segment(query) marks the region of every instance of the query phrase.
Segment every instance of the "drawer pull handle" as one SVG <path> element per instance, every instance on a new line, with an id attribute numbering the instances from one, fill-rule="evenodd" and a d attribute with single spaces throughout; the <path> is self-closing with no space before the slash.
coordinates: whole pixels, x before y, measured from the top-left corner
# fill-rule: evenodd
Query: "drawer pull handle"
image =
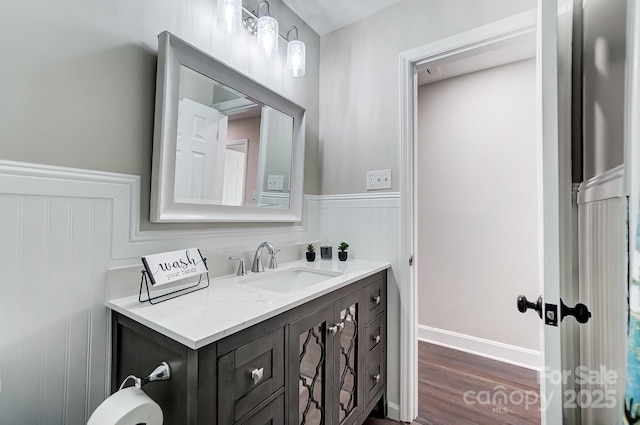
<path id="1" fill-rule="evenodd" d="M 378 383 L 380 379 L 380 374 L 375 374 L 377 375 L 373 375 L 372 378 L 375 384 L 379 384 Z"/>
<path id="2" fill-rule="evenodd" d="M 380 342 L 381 338 L 381 336 L 379 335 L 375 335 L 377 336 L 372 337 L 372 339 L 376 345 L 377 344 Z"/>
<path id="3" fill-rule="evenodd" d="M 335 334 L 341 331 L 344 327 L 345 326 L 343 322 L 341 322 L 335 325 L 333 326 L 327 328 L 329 334 Z"/>
<path id="4" fill-rule="evenodd" d="M 251 370 L 251 378 L 254 384 L 256 384 L 262 380 L 264 376 L 264 368 L 258 368 L 260 369 L 255 369 Z"/>
<path id="5" fill-rule="evenodd" d="M 372 301 L 377 305 L 379 305 L 381 300 L 381 298 L 378 294 L 378 296 L 372 297 Z"/>

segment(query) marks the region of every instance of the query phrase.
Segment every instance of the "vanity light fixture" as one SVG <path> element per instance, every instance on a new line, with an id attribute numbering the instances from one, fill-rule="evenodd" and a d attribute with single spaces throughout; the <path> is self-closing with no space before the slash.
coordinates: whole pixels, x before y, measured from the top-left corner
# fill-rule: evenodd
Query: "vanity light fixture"
<path id="1" fill-rule="evenodd" d="M 298 39 L 298 28 L 292 25 L 287 32 L 287 38 L 288 42 L 287 47 L 287 68 L 291 70 L 294 77 L 302 77 L 305 73 L 305 60 L 306 48 L 305 43 Z M 294 30 L 296 34 L 294 40 L 289 40 L 289 34 Z"/>
<path id="2" fill-rule="evenodd" d="M 280 34 L 278 21 L 274 17 L 270 16 L 269 3 L 264 0 L 259 3 L 255 12 L 243 5 L 241 0 L 218 0 L 217 17 L 218 29 L 225 34 L 235 34 L 236 28 L 242 25 L 250 35 L 257 36 L 258 50 L 261 56 L 269 59 L 278 54 L 278 36 L 287 41 L 287 68 L 291 70 L 293 77 L 302 77 L 305 73 L 305 58 L 306 48 L 305 43 L 298 39 L 298 28 L 293 26 L 288 29 L 286 37 Z M 267 10 L 263 16 L 259 16 L 262 6 L 266 6 Z M 289 35 L 295 28 L 295 38 L 289 40 Z"/>
<path id="3" fill-rule="evenodd" d="M 261 55 L 269 59 L 278 54 L 278 43 L 279 29 L 278 22 L 276 19 L 269 15 L 269 6 L 268 2 L 263 0 L 259 3 L 258 8 L 257 35 L 258 48 Z M 266 15 L 260 16 L 260 8 L 264 5 L 266 5 L 267 10 Z"/>
<path id="4" fill-rule="evenodd" d="M 217 0 L 217 28 L 223 33 L 229 35 L 234 35 L 238 33 L 242 20 L 242 0 Z"/>

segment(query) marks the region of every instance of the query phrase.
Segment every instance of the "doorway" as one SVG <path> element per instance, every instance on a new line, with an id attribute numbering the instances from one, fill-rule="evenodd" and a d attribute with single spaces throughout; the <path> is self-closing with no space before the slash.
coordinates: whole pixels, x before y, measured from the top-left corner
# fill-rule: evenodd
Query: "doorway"
<path id="1" fill-rule="evenodd" d="M 408 418 L 417 415 L 418 394 L 417 376 L 418 301 L 417 288 L 418 267 L 414 267 L 416 209 L 417 201 L 414 172 L 419 166 L 415 154 L 416 132 L 415 111 L 417 99 L 417 73 L 432 62 L 447 58 L 458 59 L 506 46 L 527 33 L 535 33 L 537 50 L 536 94 L 538 178 L 540 199 L 543 203 L 538 216 L 540 229 L 539 234 L 539 288 L 545 302 L 527 304 L 541 312 L 544 319 L 533 338 L 539 337 L 541 342 L 540 359 L 541 368 L 560 371 L 562 367 L 560 328 L 553 307 L 559 305 L 561 282 L 570 282 L 560 278 L 571 274 L 570 262 L 571 251 L 566 244 L 568 229 L 566 218 L 571 212 L 570 175 L 565 175 L 563 170 L 570 170 L 570 132 L 566 129 L 567 115 L 570 111 L 570 92 L 564 88 L 570 87 L 571 30 L 572 6 L 564 3 L 561 11 L 555 1 L 539 1 L 537 10 L 531 10 L 494 23 L 404 52 L 400 55 L 401 177 L 401 255 L 410 261 L 400 271 L 400 297 L 405 306 L 401 319 L 401 344 L 408 348 L 401 360 L 401 376 L 408 376 L 401 384 L 401 417 Z M 545 377 L 541 382 L 541 399 L 547 402 L 542 413 L 542 423 L 561 423 L 563 411 L 560 397 L 553 398 L 552 394 L 562 394 L 562 382 L 549 380 Z"/>
<path id="2" fill-rule="evenodd" d="M 419 417 L 430 423 L 450 423 L 464 417 L 475 417 L 479 423 L 540 423 L 539 392 L 536 372 L 540 364 L 538 332 L 539 318 L 535 315 L 518 315 L 514 301 L 520 293 L 538 293 L 538 204 L 536 116 L 536 41 L 534 32 L 512 39 L 510 44 L 459 59 L 449 58 L 428 63 L 418 72 L 416 161 L 416 255 L 418 298 L 418 330 L 420 362 Z M 506 377 L 501 375 L 501 370 L 510 370 Z M 509 380 L 510 376 L 522 377 L 516 381 Z"/>

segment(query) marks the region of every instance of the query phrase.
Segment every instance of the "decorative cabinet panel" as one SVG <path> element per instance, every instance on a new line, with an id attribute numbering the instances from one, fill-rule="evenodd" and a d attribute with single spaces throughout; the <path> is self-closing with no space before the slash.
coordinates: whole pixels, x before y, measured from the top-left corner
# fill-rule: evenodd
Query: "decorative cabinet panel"
<path id="1" fill-rule="evenodd" d="M 362 411 L 364 402 L 363 381 L 364 364 L 363 359 L 363 336 L 364 324 L 359 323 L 365 318 L 362 311 L 364 293 L 362 289 L 341 299 L 334 304 L 334 325 L 336 329 L 333 334 L 334 342 L 334 349 L 333 354 L 334 368 L 332 388 L 336 390 L 335 399 L 337 410 L 333 415 L 333 423 L 348 425 L 353 424 Z"/>
<path id="2" fill-rule="evenodd" d="M 383 406 L 386 381 L 386 270 L 338 289 L 197 350 L 193 350 L 120 314 L 113 312 L 112 391 L 116 391 L 125 377 L 130 374 L 144 376 L 162 361 L 167 361 L 173 373 L 170 381 L 149 383 L 144 389 L 163 409 L 166 425 L 243 425 L 248 424 L 265 425 L 360 425 L 375 406 Z"/>

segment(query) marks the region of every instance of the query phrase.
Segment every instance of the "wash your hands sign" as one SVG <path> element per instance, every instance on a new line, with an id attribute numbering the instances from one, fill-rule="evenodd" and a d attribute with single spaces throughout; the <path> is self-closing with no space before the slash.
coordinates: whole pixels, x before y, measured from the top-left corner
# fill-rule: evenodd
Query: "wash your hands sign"
<path id="1" fill-rule="evenodd" d="M 190 248 L 181 250 L 174 251 L 150 255 L 142 257 L 142 262 L 152 285 L 157 286 L 175 282 L 190 277 L 202 274 L 208 271 L 205 261 L 198 248 Z"/>

